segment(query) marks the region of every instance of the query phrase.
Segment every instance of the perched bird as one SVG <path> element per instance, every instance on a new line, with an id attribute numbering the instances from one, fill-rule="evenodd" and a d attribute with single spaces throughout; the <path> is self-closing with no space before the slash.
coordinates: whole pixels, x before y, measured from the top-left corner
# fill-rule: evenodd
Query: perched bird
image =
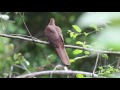
<path id="1" fill-rule="evenodd" d="M 70 63 L 68 55 L 64 46 L 64 40 L 61 29 L 59 29 L 61 28 L 55 25 L 55 21 L 54 18 L 51 18 L 49 23 L 47 27 L 46 25 L 45 31 L 45 35 L 48 39 L 49 43 L 54 46 L 63 63 L 65 65 L 70 65 Z"/>

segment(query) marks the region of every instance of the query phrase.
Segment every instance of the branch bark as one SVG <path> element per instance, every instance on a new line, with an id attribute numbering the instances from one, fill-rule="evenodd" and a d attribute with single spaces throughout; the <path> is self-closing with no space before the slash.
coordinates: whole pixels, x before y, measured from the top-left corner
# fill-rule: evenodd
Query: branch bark
<path id="1" fill-rule="evenodd" d="M 82 74 L 88 76 L 92 76 L 93 74 L 94 73 L 80 71 L 76 71 L 68 70 L 69 71 L 62 70 L 58 70 L 52 71 L 54 70 L 50 70 L 46 71 L 34 72 L 32 73 L 23 75 L 15 77 L 16 78 L 24 78 L 33 76 L 44 75 L 48 75 L 52 73 L 53 74 L 57 74 L 61 75 L 59 74 L 66 75 L 73 74 L 71 75 Z M 96 78 L 99 78 L 97 74 L 94 74 L 95 79 Z"/>
<path id="2" fill-rule="evenodd" d="M 98 53 L 102 53 L 111 54 L 120 54 L 120 52 L 118 51 L 109 51 L 97 50 L 88 48 L 84 48 L 79 46 L 69 45 L 65 45 L 66 48 L 70 48 L 79 49 L 83 50 L 90 51 Z M 27 41 L 36 42 L 35 43 L 47 44 L 48 46 L 49 42 L 39 40 L 36 38 L 34 38 L 34 41 L 33 40 L 33 39 L 23 37 L 19 36 L 11 35 L 4 34 L 0 34 L 1 37 L 11 38 L 24 40 Z"/>

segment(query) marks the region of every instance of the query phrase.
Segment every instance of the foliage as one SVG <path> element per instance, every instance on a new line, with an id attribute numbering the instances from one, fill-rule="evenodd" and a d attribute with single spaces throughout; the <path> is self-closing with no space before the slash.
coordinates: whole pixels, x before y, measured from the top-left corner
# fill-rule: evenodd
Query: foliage
<path id="1" fill-rule="evenodd" d="M 115 68 L 116 67 L 109 65 L 105 65 L 107 66 L 100 66 L 98 67 L 99 69 L 97 72 L 100 77 L 104 77 L 113 78 L 120 78 L 120 74 L 119 76 L 120 72 L 120 70 Z"/>
<path id="2" fill-rule="evenodd" d="M 100 12 L 102 13 L 94 12 L 96 13 L 88 12 L 84 13 L 78 12 L 39 12 L 29 13 L 31 12 L 23 13 L 21 11 L 21 14 L 24 18 L 24 20 L 33 37 L 37 38 L 41 40 L 47 41 L 46 37 L 44 35 L 44 31 L 45 27 L 48 23 L 51 17 L 55 18 L 56 24 L 62 28 L 62 32 L 65 40 L 65 44 L 76 45 L 85 48 L 96 50 L 120 51 L 119 33 L 120 25 L 119 21 L 120 13 L 112 13 L 110 14 L 106 12 Z M 56 65 L 58 64 L 62 64 L 62 63 L 59 57 L 53 47 L 42 44 L 33 43 L 19 40 L 15 39 L 0 37 L 0 77 L 12 77 L 20 75 L 27 73 L 38 71 L 51 70 L 53 70 Z M 4 13 L 0 13 L 0 33 L 3 34 L 15 34 L 19 36 L 29 37 L 29 34 L 21 17 L 19 12 L 2 12 Z M 68 67 L 72 70 L 85 71 L 92 72 L 94 67 L 97 53 L 89 51 L 83 50 L 78 49 L 66 48 L 68 54 L 70 58 L 70 62 L 73 63 Z M 119 77 L 119 69 L 116 68 L 117 61 L 119 57 L 120 56 L 110 54 L 100 53 L 99 60 L 97 65 L 96 74 L 97 74 L 101 77 Z M 86 76 L 81 74 L 78 74 L 74 77 L 79 78 L 90 78 L 90 76 Z M 63 78 L 67 76 L 58 75 L 53 76 L 56 77 L 61 77 Z M 49 78 L 49 74 L 45 76 L 38 76 L 44 78 Z"/>

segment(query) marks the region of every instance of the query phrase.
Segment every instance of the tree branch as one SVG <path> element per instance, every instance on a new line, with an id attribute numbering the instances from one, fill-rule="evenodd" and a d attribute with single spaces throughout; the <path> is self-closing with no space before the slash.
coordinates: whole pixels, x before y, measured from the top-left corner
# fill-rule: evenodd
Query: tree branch
<path id="1" fill-rule="evenodd" d="M 67 48 L 71 48 L 84 50 L 89 51 L 100 53 L 113 54 L 120 54 L 120 52 L 116 51 L 109 51 L 97 50 L 88 48 L 84 48 L 79 46 L 67 45 L 63 45 Z M 5 37 L 10 38 L 19 39 L 23 40 L 28 41 L 39 43 L 44 44 L 49 44 L 49 42 L 38 40 L 38 39 L 33 37 L 34 39 L 34 41 L 33 40 L 33 39 L 23 37 L 19 36 L 11 35 L 4 34 L 0 34 L 1 37 Z"/>
<path id="2" fill-rule="evenodd" d="M 68 70 L 69 71 L 62 70 L 58 70 L 52 71 L 54 70 L 49 70 L 47 71 L 34 72 L 29 74 L 28 74 L 15 77 L 16 78 L 24 78 L 33 76 L 44 75 L 48 75 L 52 73 L 53 74 L 57 74 L 62 75 L 60 74 L 64 75 L 73 74 L 71 75 L 82 74 L 88 76 L 92 76 L 93 74 L 94 73 L 80 71 L 76 71 Z M 97 74 L 94 74 L 95 79 L 96 78 L 99 78 Z"/>

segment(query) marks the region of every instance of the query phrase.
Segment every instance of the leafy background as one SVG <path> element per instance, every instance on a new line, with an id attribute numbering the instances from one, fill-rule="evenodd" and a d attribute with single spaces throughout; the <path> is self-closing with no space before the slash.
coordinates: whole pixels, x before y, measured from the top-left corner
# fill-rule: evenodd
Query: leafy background
<path id="1" fill-rule="evenodd" d="M 41 39 L 39 40 L 47 41 L 47 39 L 44 34 L 44 30 L 46 26 L 49 22 L 50 18 L 55 18 L 56 25 L 60 27 L 61 27 L 65 41 L 65 44 L 73 45 L 77 45 L 82 47 L 103 50 L 115 51 L 119 51 L 120 49 L 120 42 L 119 38 L 120 32 L 120 13 L 116 12 L 28 12 L 22 13 L 21 11 L 21 15 L 24 15 L 25 22 L 32 35 L 36 38 Z M 48 45 L 20 40 L 18 39 L 14 39 L 2 37 L 0 37 L 0 77 L 9 77 L 12 72 L 12 77 L 20 75 L 27 73 L 38 71 L 51 70 L 57 65 L 62 63 L 59 57 L 54 48 Z M 98 54 L 94 52 L 90 52 L 83 50 L 79 50 L 70 48 L 66 48 L 68 54 L 71 62 L 72 64 L 68 67 L 72 70 L 84 71 L 91 72 L 93 71 L 96 59 L 96 54 Z M 0 15 L 0 33 L 3 34 L 10 34 L 25 35 L 29 35 L 27 31 L 19 13 L 20 12 L 1 12 Z M 119 74 L 114 74 L 115 72 L 119 72 L 119 55 L 109 54 L 104 54 L 100 53 L 99 59 L 96 72 L 97 74 L 109 77 L 119 77 Z M 53 77 L 65 77 L 67 76 L 60 75 L 56 75 Z M 88 55 L 86 58 L 76 59 L 75 58 L 79 57 L 83 57 L 85 56 Z M 49 78 L 48 74 L 47 76 L 40 76 L 38 77 Z M 20 66 L 24 68 L 25 69 L 23 69 L 17 66 Z M 76 77 L 84 77 L 79 75 Z"/>

